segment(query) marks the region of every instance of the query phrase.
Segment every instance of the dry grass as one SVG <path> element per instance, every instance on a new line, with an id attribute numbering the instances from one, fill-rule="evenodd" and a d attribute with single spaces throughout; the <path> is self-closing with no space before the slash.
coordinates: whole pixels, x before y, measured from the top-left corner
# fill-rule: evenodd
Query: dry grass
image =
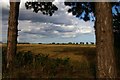
<path id="1" fill-rule="evenodd" d="M 29 51 L 33 53 L 35 55 L 42 54 L 49 55 L 50 58 L 70 58 L 70 60 L 74 62 L 74 61 L 83 62 L 92 63 L 90 62 L 95 62 L 95 58 L 96 54 L 94 53 L 96 53 L 95 49 L 95 45 L 62 45 L 46 44 L 17 44 L 17 52 L 25 52 Z M 6 44 L 1 45 L 4 47 L 6 47 Z"/>
<path id="2" fill-rule="evenodd" d="M 73 70 L 73 71 L 68 69 L 71 74 L 66 74 L 69 77 L 73 76 L 74 77 L 79 77 L 83 75 L 85 77 L 92 76 L 90 75 L 95 76 L 95 72 L 93 71 L 97 71 L 93 67 L 95 67 L 96 63 L 95 60 L 96 62 L 96 52 L 95 48 L 97 48 L 93 45 L 56 45 L 50 44 L 52 45 L 44 44 L 18 44 L 17 47 L 17 52 L 28 52 L 28 51 L 32 52 L 32 54 L 36 55 L 41 54 L 45 54 L 43 55 L 49 54 L 48 58 L 52 59 L 61 58 L 59 59 L 69 58 L 70 62 L 70 65 L 74 67 Z M 47 77 L 50 75 L 43 74 L 45 73 L 40 71 L 37 69 L 41 69 L 40 66 L 38 66 L 39 68 L 34 69 L 30 68 L 20 68 L 20 72 L 19 69 L 15 70 L 14 74 L 18 74 L 16 76 L 22 75 L 20 74 L 22 73 L 24 77 L 24 74 L 28 76 L 31 76 L 30 72 L 31 73 L 36 72 L 33 74 L 32 75 L 39 77 L 37 76 Z M 120 62 L 119 59 L 120 55 L 118 54 L 116 54 L 117 58 L 118 73 L 119 76 L 120 72 L 119 67 Z M 67 72 L 63 73 L 65 71 L 61 70 L 57 70 L 59 71 L 59 74 L 56 76 L 64 76 L 65 74 Z M 85 68 L 88 68 L 91 67 L 93 68 L 89 68 L 92 69 L 90 73 L 88 73 L 89 70 Z M 120 50 L 118 49 L 117 48 L 116 53 L 120 53 Z M 1 45 L 5 48 L 6 46 L 6 44 Z"/>
<path id="3" fill-rule="evenodd" d="M 48 74 L 47 72 L 43 72 L 42 73 L 41 68 L 45 68 L 40 66 L 35 66 L 39 68 L 36 68 L 28 66 L 28 68 L 26 67 L 16 68 L 16 70 L 14 70 L 14 73 L 15 77 L 18 76 L 20 77 L 20 75 L 24 74 L 26 75 L 22 77 L 24 77 L 28 76 L 28 77 L 32 75 L 32 76 L 36 76 L 36 77 L 40 76 L 45 77 L 49 77 L 51 73 L 52 74 L 55 71 L 56 76 L 54 77 L 66 77 L 64 76 L 69 77 L 93 77 L 94 75 L 94 70 L 91 71 L 91 67 L 90 69 L 91 64 L 95 64 L 95 55 L 96 57 L 95 50 L 95 46 L 93 45 L 56 45 L 50 44 L 52 45 L 44 44 L 18 44 L 17 47 L 17 53 L 20 52 L 21 52 L 21 54 L 29 51 L 33 54 L 36 55 L 40 54 L 49 55 L 47 59 L 48 59 L 48 60 L 48 62 L 45 64 L 47 68 L 50 73 Z M 51 66 L 57 65 L 56 64 L 55 62 L 58 57 L 61 61 L 63 59 L 69 58 L 69 63 L 62 68 L 63 66 L 64 65 L 60 66 L 56 67 L 56 69 L 50 69 L 49 69 L 51 64 Z M 3 47 L 5 48 L 6 46 L 4 43 Z M 4 76 L 6 77 L 6 73 L 7 74 L 6 72 Z M 55 61 L 49 61 L 49 60 L 53 60 Z M 34 72 L 34 74 L 30 74 L 32 73 Z M 52 70 L 52 72 L 50 71 Z M 64 70 L 61 70 L 62 69 Z"/>
<path id="4" fill-rule="evenodd" d="M 18 53 L 20 51 L 25 51 L 23 52 L 30 51 L 34 54 L 36 55 L 39 54 L 50 54 L 48 55 L 52 58 L 63 58 L 68 57 L 72 60 L 79 61 L 87 61 L 87 56 L 85 55 L 89 55 L 94 54 L 95 56 L 95 46 L 93 45 L 88 45 L 90 46 L 84 45 L 55 45 L 41 44 L 20 44 L 16 45 L 18 46 L 18 51 L 17 49 Z"/>

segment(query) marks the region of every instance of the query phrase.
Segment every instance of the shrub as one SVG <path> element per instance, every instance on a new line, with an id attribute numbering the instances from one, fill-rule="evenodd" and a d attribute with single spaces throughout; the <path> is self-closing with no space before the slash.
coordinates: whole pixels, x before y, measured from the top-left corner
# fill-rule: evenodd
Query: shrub
<path id="1" fill-rule="evenodd" d="M 33 56 L 32 52 L 28 51 L 26 52 L 18 52 L 15 57 L 14 64 L 19 67 L 19 66 L 23 66 L 29 64 L 31 64 L 33 61 Z"/>
<path id="2" fill-rule="evenodd" d="M 52 42 L 52 44 L 55 44 L 55 42 Z"/>
<path id="3" fill-rule="evenodd" d="M 42 65 L 43 67 L 45 65 L 48 59 L 48 56 L 50 55 L 39 54 L 35 56 L 35 62 Z"/>

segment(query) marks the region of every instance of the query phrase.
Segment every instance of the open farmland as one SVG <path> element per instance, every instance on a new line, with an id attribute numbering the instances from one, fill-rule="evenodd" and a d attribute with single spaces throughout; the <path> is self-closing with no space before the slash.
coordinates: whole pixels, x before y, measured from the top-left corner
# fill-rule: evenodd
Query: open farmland
<path id="1" fill-rule="evenodd" d="M 4 65 L 5 60 L 4 59 L 3 61 L 3 77 L 5 77 L 9 75 L 10 78 L 11 76 L 17 78 L 21 77 L 24 78 L 95 78 L 96 74 L 95 69 L 96 62 L 95 57 L 96 57 L 95 46 L 93 45 L 72 45 L 66 44 L 68 45 L 44 44 L 18 44 L 17 47 L 17 55 L 14 64 L 13 71 L 12 75 L 11 73 L 6 73 L 6 69 L 4 68 L 5 64 Z M 6 50 L 6 46 L 4 43 L 3 48 L 3 54 L 5 55 Z M 20 54 L 24 54 L 26 56 L 24 56 Z M 3 60 L 4 58 L 4 56 L 3 55 Z M 24 57 L 26 58 L 21 58 Z"/>
<path id="2" fill-rule="evenodd" d="M 92 57 L 95 56 L 95 46 L 93 45 L 60 45 L 46 44 L 18 44 L 18 50 L 17 50 L 18 52 L 21 51 L 23 52 L 30 51 L 34 54 L 36 55 L 39 54 L 49 54 L 49 57 L 54 58 L 60 57 L 61 58 L 68 57 L 72 60 L 75 60 L 80 61 L 82 59 L 86 59 L 91 57 L 92 55 Z"/>

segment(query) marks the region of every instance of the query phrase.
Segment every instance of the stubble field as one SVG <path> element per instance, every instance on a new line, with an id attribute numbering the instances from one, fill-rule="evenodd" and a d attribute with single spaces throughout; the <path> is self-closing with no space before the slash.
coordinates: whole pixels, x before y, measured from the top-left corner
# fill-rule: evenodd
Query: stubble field
<path id="1" fill-rule="evenodd" d="M 95 46 L 93 45 L 60 45 L 46 44 L 20 44 L 16 45 L 18 46 L 17 52 L 21 52 L 19 51 L 25 52 L 30 51 L 34 54 L 36 55 L 39 54 L 48 54 L 50 58 L 63 58 L 68 57 L 72 60 L 75 61 L 79 61 L 86 60 L 86 62 L 88 58 L 91 58 L 95 56 Z"/>

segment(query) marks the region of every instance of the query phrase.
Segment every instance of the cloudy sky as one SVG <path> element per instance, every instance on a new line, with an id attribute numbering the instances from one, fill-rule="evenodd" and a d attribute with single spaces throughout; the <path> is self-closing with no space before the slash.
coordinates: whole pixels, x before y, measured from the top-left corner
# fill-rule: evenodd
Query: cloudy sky
<path id="1" fill-rule="evenodd" d="M 87 21 L 89 22 L 84 22 L 84 21 L 77 18 L 70 13 L 67 12 L 67 11 L 69 7 L 64 5 L 64 3 L 62 2 L 58 2 L 58 0 L 57 0 L 53 3 L 58 7 L 58 11 L 55 12 L 53 16 L 49 16 L 43 15 L 40 11 L 39 13 L 35 13 L 31 10 L 26 10 L 24 5 L 25 1 L 26 0 L 22 1 L 20 5 L 19 22 L 18 29 L 22 31 L 19 32 L 18 41 L 21 42 L 22 42 L 41 43 L 39 42 L 43 43 L 58 42 L 95 42 L 94 27 L 93 29 L 94 23 L 95 22 Z M 5 42 L 7 41 L 7 31 L 8 23 L 9 7 L 9 3 L 4 1 L 2 3 L 2 7 L 0 4 L 0 11 L 2 8 L 2 41 Z"/>

